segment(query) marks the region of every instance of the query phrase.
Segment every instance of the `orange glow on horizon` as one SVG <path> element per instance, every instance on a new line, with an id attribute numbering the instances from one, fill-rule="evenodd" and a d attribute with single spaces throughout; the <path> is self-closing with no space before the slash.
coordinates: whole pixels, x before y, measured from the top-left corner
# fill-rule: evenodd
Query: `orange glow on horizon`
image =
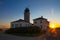
<path id="1" fill-rule="evenodd" d="M 50 24 L 50 28 L 56 28 L 56 25 L 54 24 Z"/>
<path id="2" fill-rule="evenodd" d="M 50 23 L 49 27 L 52 28 L 60 28 L 60 25 L 56 23 L 52 22 L 54 23 Z"/>
<path id="3" fill-rule="evenodd" d="M 10 25 L 6 24 L 7 25 L 0 25 L 0 28 L 10 28 Z"/>

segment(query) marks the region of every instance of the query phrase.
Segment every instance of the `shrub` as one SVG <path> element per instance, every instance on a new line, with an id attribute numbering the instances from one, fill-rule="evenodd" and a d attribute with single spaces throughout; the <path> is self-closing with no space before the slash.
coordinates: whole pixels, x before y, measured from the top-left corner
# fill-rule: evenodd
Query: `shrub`
<path id="1" fill-rule="evenodd" d="M 11 28 L 10 29 L 5 31 L 5 33 L 17 35 L 34 35 L 34 34 L 38 35 L 39 34 L 40 36 L 41 32 L 40 34 L 41 29 L 39 27 L 35 26 L 34 27 L 32 26 L 30 27 L 23 27 Z"/>

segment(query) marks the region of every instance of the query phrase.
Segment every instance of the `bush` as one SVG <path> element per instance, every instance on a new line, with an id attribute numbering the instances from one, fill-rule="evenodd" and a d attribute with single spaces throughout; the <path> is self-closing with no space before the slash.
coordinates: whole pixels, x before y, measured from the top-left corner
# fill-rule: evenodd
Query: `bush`
<path id="1" fill-rule="evenodd" d="M 10 28 L 10 29 L 5 31 L 5 33 L 17 35 L 31 35 L 29 36 L 34 35 L 40 35 L 41 34 L 40 31 L 41 31 L 39 27 L 35 26 L 34 27 L 30 26 L 32 27 L 22 27 L 14 28 Z"/>

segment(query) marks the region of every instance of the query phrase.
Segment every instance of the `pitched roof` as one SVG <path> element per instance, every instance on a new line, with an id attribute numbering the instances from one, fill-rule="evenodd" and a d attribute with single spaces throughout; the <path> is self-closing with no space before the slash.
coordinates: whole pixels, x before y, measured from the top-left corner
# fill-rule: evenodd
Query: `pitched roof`
<path id="1" fill-rule="evenodd" d="M 44 18 L 42 16 L 40 17 L 32 20 L 38 20 L 43 19 L 41 20 L 46 20 L 48 19 Z"/>
<path id="2" fill-rule="evenodd" d="M 11 23 L 18 22 L 27 22 L 25 20 L 21 19 L 19 19 L 19 20 L 11 22 Z M 28 21 L 27 23 L 29 23 Z M 30 24 L 31 24 L 31 23 L 30 22 Z"/>
<path id="3" fill-rule="evenodd" d="M 12 22 L 20 22 L 25 21 L 21 19 L 17 20 Z"/>

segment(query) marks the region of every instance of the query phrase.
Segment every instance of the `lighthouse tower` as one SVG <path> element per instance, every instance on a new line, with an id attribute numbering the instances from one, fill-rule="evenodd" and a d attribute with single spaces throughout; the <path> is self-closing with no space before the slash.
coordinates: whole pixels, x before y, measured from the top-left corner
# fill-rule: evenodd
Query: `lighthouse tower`
<path id="1" fill-rule="evenodd" d="M 24 11 L 24 21 L 29 22 L 30 22 L 30 12 L 29 8 L 26 8 Z"/>

